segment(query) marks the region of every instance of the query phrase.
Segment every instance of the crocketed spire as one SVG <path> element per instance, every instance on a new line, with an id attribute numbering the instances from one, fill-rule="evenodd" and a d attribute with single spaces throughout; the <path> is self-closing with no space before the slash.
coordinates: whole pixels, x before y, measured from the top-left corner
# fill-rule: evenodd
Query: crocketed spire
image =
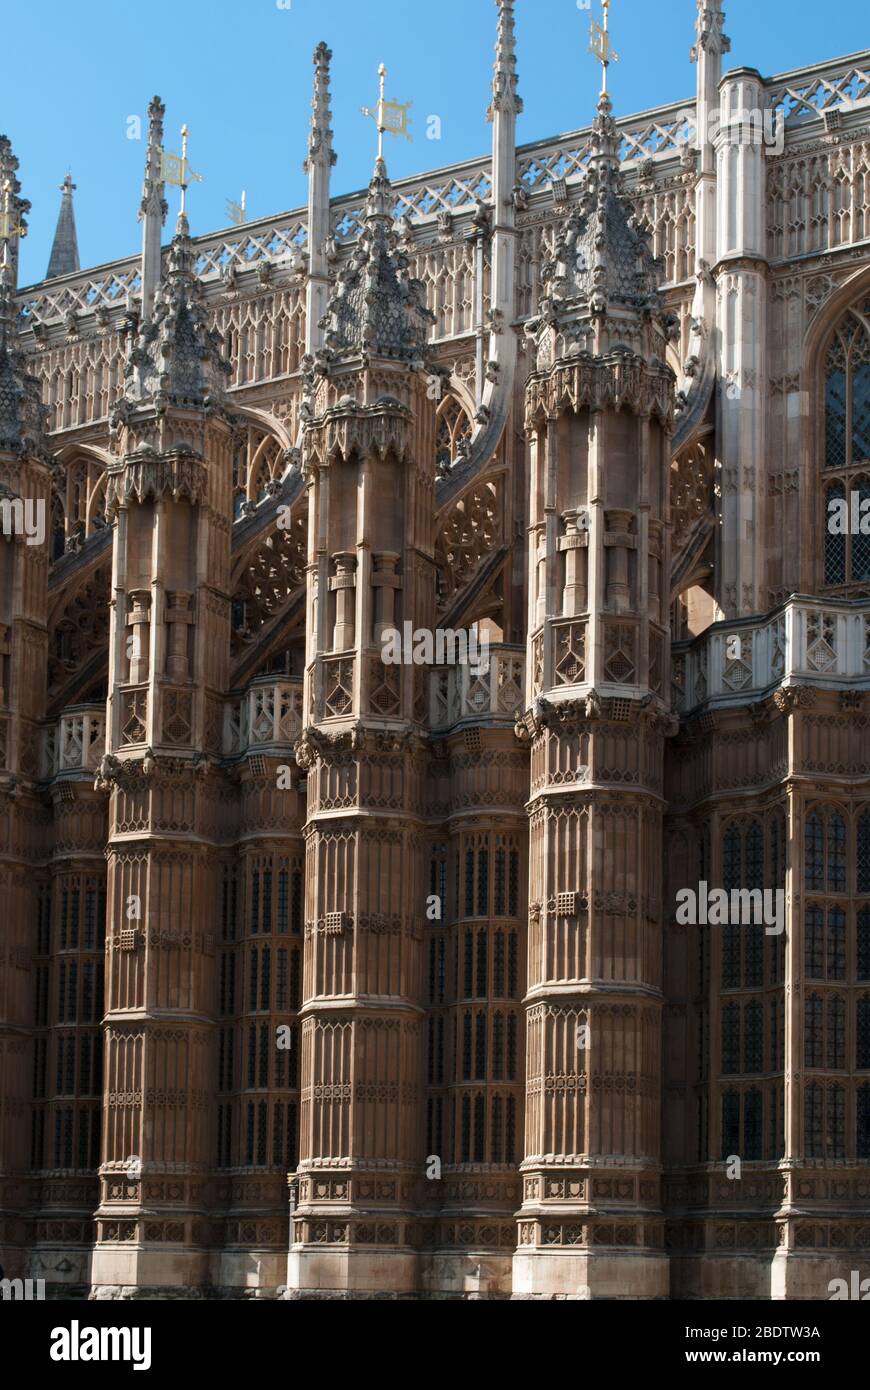
<path id="1" fill-rule="evenodd" d="M 0 198 L 5 202 L 8 193 L 9 211 L 14 226 L 26 229 L 26 214 L 31 210 L 31 202 L 20 197 L 21 185 L 17 175 L 19 160 L 14 154 L 10 140 L 5 134 L 0 134 Z M 11 264 L 13 292 L 19 282 L 17 274 L 20 236 L 16 235 L 9 242 L 7 248 L 7 258 Z"/>
<path id="2" fill-rule="evenodd" d="M 658 287 L 658 268 L 646 236 L 639 228 L 623 193 L 619 159 L 619 139 L 608 94 L 602 93 L 592 129 L 591 152 L 579 200 L 572 209 L 556 239 L 554 259 L 542 271 L 553 306 L 570 307 L 580 315 L 599 316 L 616 307 L 632 309 L 646 315 L 663 312 Z"/>
<path id="3" fill-rule="evenodd" d="M 330 109 L 330 66 L 332 52 L 325 42 L 321 42 L 314 51 L 313 58 L 315 74 L 308 148 L 308 157 L 303 167 L 305 172 L 309 172 L 309 164 L 320 161 L 332 166 L 336 164 L 336 156 L 332 146 L 333 133 L 331 126 L 332 113 Z"/>
<path id="4" fill-rule="evenodd" d="M 220 353 L 221 335 L 209 328 L 202 300 L 202 290 L 194 270 L 194 255 L 186 215 L 180 212 L 169 251 L 166 274 L 156 293 L 152 318 L 134 326 L 128 350 L 122 411 L 136 405 L 154 403 L 159 409 L 171 405 L 184 407 L 218 404 L 223 398 L 226 378 L 232 369 Z"/>
<path id="5" fill-rule="evenodd" d="M 344 360 L 378 358 L 395 359 L 409 366 L 421 362 L 425 357 L 429 323 L 436 321 L 426 305 L 424 285 L 407 274 L 409 258 L 399 247 L 393 219 L 394 196 L 383 157 L 377 158 L 369 187 L 360 238 L 344 268 L 339 273 L 337 286 L 329 300 L 321 326 L 326 329 L 325 363 L 327 370 Z"/>
<path id="6" fill-rule="evenodd" d="M 556 237 L 553 258 L 542 267 L 543 292 L 539 314 L 525 326 L 534 343 L 538 370 L 546 370 L 558 361 L 582 353 L 603 354 L 628 351 L 650 362 L 663 362 L 666 345 L 674 331 L 674 316 L 666 310 L 658 286 L 660 267 L 653 255 L 646 232 L 638 225 L 623 190 L 619 158 L 619 138 L 607 92 L 602 92 L 593 124 L 588 165 L 576 202 L 572 205 Z"/>
<path id="7" fill-rule="evenodd" d="M 516 115 L 522 113 L 523 105 L 517 89 L 517 68 L 514 17 L 514 0 L 495 0 L 499 10 L 496 47 L 496 55 L 493 72 L 492 102 L 487 114 L 491 121 L 496 111 L 509 111 Z"/>
<path id="8" fill-rule="evenodd" d="M 48 413 L 42 402 L 39 381 L 27 371 L 26 357 L 19 343 L 12 267 L 7 255 L 0 265 L 0 452 L 47 458 L 44 432 Z"/>
<path id="9" fill-rule="evenodd" d="M 730 40 L 724 33 L 725 16 L 722 7 L 722 0 L 697 0 L 697 9 L 696 30 L 697 40 L 690 53 L 691 61 L 697 61 L 699 50 L 708 50 L 721 55 L 730 51 L 731 45 Z"/>

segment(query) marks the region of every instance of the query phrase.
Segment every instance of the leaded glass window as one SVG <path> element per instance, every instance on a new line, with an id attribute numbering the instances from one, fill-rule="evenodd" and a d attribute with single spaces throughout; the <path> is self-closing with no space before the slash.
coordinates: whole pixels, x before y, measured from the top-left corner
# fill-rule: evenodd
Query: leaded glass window
<path id="1" fill-rule="evenodd" d="M 827 979 L 832 980 L 846 980 L 846 913 L 840 908 L 829 908 L 827 916 Z"/>
<path id="2" fill-rule="evenodd" d="M 831 520 L 841 509 L 838 504 L 847 499 L 844 484 L 840 482 L 834 482 L 825 490 L 824 581 L 827 586 L 841 586 L 847 583 L 847 535 L 831 530 Z"/>
<path id="3" fill-rule="evenodd" d="M 818 812 L 813 812 L 806 821 L 805 834 L 805 880 L 807 889 L 814 891 L 824 891 L 824 835 L 822 819 Z"/>
<path id="4" fill-rule="evenodd" d="M 864 812 L 858 820 L 857 829 L 856 861 L 857 869 L 857 892 L 863 894 L 870 894 L 870 812 Z"/>
<path id="5" fill-rule="evenodd" d="M 805 971 L 808 980 L 823 980 L 824 960 L 824 910 L 820 908 L 807 908 L 803 933 L 805 937 Z"/>
<path id="6" fill-rule="evenodd" d="M 764 885 L 764 856 L 762 827 L 758 821 L 753 821 L 747 830 L 745 840 L 744 881 L 740 886 L 750 889 L 762 889 Z"/>
<path id="7" fill-rule="evenodd" d="M 786 853 L 785 819 L 781 813 L 776 813 L 771 820 L 769 828 L 770 858 L 770 887 L 785 889 Z"/>
<path id="8" fill-rule="evenodd" d="M 826 892 L 843 893 L 847 892 L 846 871 L 847 843 L 845 822 L 842 815 L 834 808 L 827 807 L 813 810 L 806 820 L 804 838 L 805 866 L 805 887 L 812 892 Z"/>
<path id="9" fill-rule="evenodd" d="M 816 1068 L 822 1066 L 823 1050 L 823 1002 L 819 994 L 813 994 L 805 1001 L 805 1066 Z"/>
<path id="10" fill-rule="evenodd" d="M 728 892 L 742 886 L 740 881 L 742 864 L 741 842 L 739 828 L 735 825 L 731 825 L 725 835 L 723 845 L 723 887 Z"/>
<path id="11" fill-rule="evenodd" d="M 753 1087 L 744 1095 L 744 1118 L 743 1155 L 747 1161 L 755 1161 L 763 1159 L 762 1140 L 763 1114 L 762 1095 L 759 1089 Z"/>
<path id="12" fill-rule="evenodd" d="M 845 1066 L 846 1040 L 846 1016 L 845 1001 L 840 996 L 827 1000 L 826 1016 L 827 1020 L 826 1041 L 826 1065 L 829 1070 L 843 1070 Z"/>
<path id="13" fill-rule="evenodd" d="M 740 1094 L 736 1091 L 725 1091 L 722 1097 L 722 1159 L 741 1152 L 740 1137 Z"/>
<path id="14" fill-rule="evenodd" d="M 744 1072 L 751 1074 L 763 1072 L 763 1011 L 761 1003 L 753 1002 L 746 1005 L 744 1015 Z"/>
<path id="15" fill-rule="evenodd" d="M 824 1108 L 822 1088 L 816 1082 L 806 1088 L 804 1099 L 804 1140 L 806 1156 L 824 1158 L 823 1129 L 823 1118 Z"/>
<path id="16" fill-rule="evenodd" d="M 722 1014 L 722 1075 L 737 1074 L 740 1070 L 740 1009 L 738 1004 L 732 1003 L 724 1008 Z"/>
<path id="17" fill-rule="evenodd" d="M 744 927 L 745 945 L 744 986 L 750 988 L 757 988 L 762 986 L 764 982 L 764 952 L 765 930 L 764 925 L 748 924 Z"/>
<path id="18" fill-rule="evenodd" d="M 870 980 L 870 907 L 864 907 L 858 911 L 856 920 L 857 938 L 857 979 L 861 981 Z"/>
<path id="19" fill-rule="evenodd" d="M 870 1068 L 870 995 L 865 995 L 857 1000 L 856 1019 L 856 1067 L 860 1069 Z"/>
<path id="20" fill-rule="evenodd" d="M 828 891 L 845 892 L 846 888 L 846 831 L 843 819 L 838 813 L 830 813 L 828 817 L 828 874 Z"/>
<path id="21" fill-rule="evenodd" d="M 823 472 L 827 476 L 824 491 L 824 581 L 827 586 L 844 589 L 867 585 L 870 580 L 870 536 L 851 530 L 852 492 L 857 493 L 859 503 L 870 494 L 870 483 L 866 471 L 870 456 L 870 340 L 863 319 L 849 309 L 835 330 L 825 362 L 825 427 Z M 831 501 L 845 501 L 849 520 L 844 534 L 832 534 L 829 526 Z"/>
<path id="22" fill-rule="evenodd" d="M 856 1155 L 859 1160 L 870 1160 L 870 1084 L 865 1084 L 858 1088 L 857 1095 L 856 1118 Z"/>
<path id="23" fill-rule="evenodd" d="M 841 1086 L 837 1085 L 829 1088 L 827 1094 L 826 1119 L 827 1159 L 845 1158 L 845 1089 Z"/>
<path id="24" fill-rule="evenodd" d="M 722 927 L 722 986 L 726 989 L 739 988 L 740 982 L 740 929 L 739 925 L 729 923 Z"/>

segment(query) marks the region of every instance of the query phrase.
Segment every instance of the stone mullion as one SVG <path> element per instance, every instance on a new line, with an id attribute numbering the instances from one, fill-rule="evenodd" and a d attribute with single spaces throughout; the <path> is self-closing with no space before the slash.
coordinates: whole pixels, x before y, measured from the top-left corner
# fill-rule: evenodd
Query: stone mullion
<path id="1" fill-rule="evenodd" d="M 338 848 L 331 866 L 318 863 L 305 933 L 318 966 L 310 973 L 301 1015 L 307 1041 L 300 1084 L 307 1095 L 309 1138 L 299 1161 L 299 1200 L 294 1216 L 295 1242 L 290 1251 L 288 1282 L 292 1288 L 305 1288 L 313 1259 L 322 1267 L 332 1289 L 365 1287 L 369 1269 L 388 1261 L 400 1285 L 414 1287 L 417 1261 L 412 1249 L 414 1210 L 412 1195 L 424 1156 L 419 1122 L 422 1112 L 422 1010 L 420 1000 L 420 954 L 424 911 L 421 826 L 413 815 L 399 821 L 366 804 L 370 763 L 363 754 L 354 759 L 357 809 L 348 809 L 339 822 L 310 805 L 309 829 L 316 863 L 338 827 L 351 851 L 352 874 L 340 877 Z M 324 1150 L 317 1118 L 327 1115 L 342 1120 L 341 1151 Z M 406 799 L 419 776 L 410 754 L 402 754 L 396 769 Z M 316 766 L 323 787 L 331 765 L 328 754 Z M 363 748 L 374 738 L 373 756 L 378 757 L 379 735 L 363 735 Z M 417 1119 L 409 1130 L 404 1114 L 410 1104 Z M 329 956 L 338 961 L 338 971 L 326 972 Z M 384 902 L 384 886 L 390 883 L 391 903 Z"/>
<path id="2" fill-rule="evenodd" d="M 182 1247 L 201 1283 L 207 1280 L 204 1258 L 205 1175 L 213 1159 L 206 1106 L 213 1089 L 213 1039 L 212 1010 L 214 945 L 207 942 L 210 867 L 204 846 L 180 851 L 173 842 L 153 833 L 136 844 L 145 865 L 140 877 L 141 919 L 110 920 L 109 956 L 113 963 L 111 992 L 107 998 L 108 1033 L 105 1086 L 116 1076 L 118 1047 L 128 1053 L 128 1039 L 139 1037 L 134 1074 L 125 1067 L 124 1093 L 134 1093 L 139 1116 L 138 1147 L 128 1154 L 108 1149 L 102 1169 L 102 1198 L 97 1214 L 98 1241 L 93 1279 L 96 1285 L 110 1282 L 103 1273 L 110 1270 L 118 1282 L 163 1288 L 174 1282 L 167 1263 L 178 1257 L 161 1246 Z M 133 951 L 139 1007 L 115 1007 L 119 959 Z M 138 1171 L 130 1168 L 129 1160 L 138 1161 Z"/>
<path id="3" fill-rule="evenodd" d="M 286 1186 L 288 1170 L 283 1158 L 275 1163 L 276 1134 L 280 1131 L 282 1154 L 288 1153 L 289 1106 L 295 1105 L 296 1145 L 298 1150 L 300 1131 L 299 1059 L 300 1035 L 292 995 L 294 951 L 298 951 L 301 973 L 303 934 L 293 935 L 293 865 L 303 860 L 301 842 L 295 838 L 276 840 L 272 833 L 246 840 L 241 860 L 244 887 L 242 917 L 237 936 L 236 1011 L 234 1061 L 236 1084 L 231 1092 L 237 1131 L 234 1171 L 226 1177 L 226 1234 L 222 1260 L 224 1284 L 236 1287 L 243 1284 L 252 1246 L 252 1228 L 265 1286 L 278 1287 L 285 1279 L 287 1227 Z M 286 860 L 288 922 L 284 932 L 279 931 L 280 872 Z M 286 1005 L 278 1008 L 279 951 L 286 950 Z M 270 949 L 268 1010 L 262 1010 L 263 946 Z M 249 989 L 251 951 L 258 952 L 257 996 L 252 1008 Z M 254 1107 L 254 1150 L 252 1164 L 247 1157 L 247 1104 Z M 265 931 L 263 923 L 265 872 L 271 872 L 271 912 Z M 266 1086 L 261 1085 L 261 1028 L 267 1028 L 268 1045 Z M 258 1159 L 261 1118 L 260 1106 L 265 1104 L 265 1175 Z M 295 1028 L 289 1050 L 278 1048 L 278 1028 L 285 1025 Z M 254 1087 L 249 1087 L 248 1055 L 250 1027 L 254 1026 Z M 259 874 L 258 922 L 252 917 L 253 874 Z M 283 1057 L 284 1083 L 279 1087 L 276 1072 Z M 281 1105 L 281 1128 L 277 1130 L 276 1109 Z M 295 1069 L 295 1084 L 289 1084 Z"/>
<path id="4" fill-rule="evenodd" d="M 632 1241 L 658 1249 L 660 1210 L 658 1165 L 659 1137 L 653 1108 L 643 1093 L 643 1078 L 655 1076 L 661 1033 L 661 987 L 659 954 L 649 951 L 645 898 L 646 874 L 637 872 L 633 918 L 622 908 L 626 937 L 622 949 L 635 959 L 641 977 L 611 982 L 606 955 L 612 924 L 604 937 L 605 895 L 617 892 L 620 879 L 610 879 L 619 858 L 608 844 L 606 808 L 613 795 L 595 772 L 596 785 L 587 792 L 568 794 L 556 783 L 544 797 L 554 807 L 563 807 L 576 815 L 574 856 L 578 863 L 581 839 L 589 846 L 586 875 L 571 890 L 563 877 L 567 846 L 553 837 L 553 815 L 548 815 L 546 836 L 538 849 L 533 835 L 532 854 L 541 853 L 543 929 L 561 943 L 560 957 L 578 961 L 582 979 L 552 978 L 546 967 L 538 987 L 530 980 L 529 1013 L 531 1060 L 538 1062 L 534 1083 L 540 1090 L 542 1132 L 527 1135 L 535 1153 L 565 1155 L 554 1162 L 524 1161 L 526 1202 L 521 1215 L 519 1261 L 529 1243 L 547 1247 L 558 1232 L 557 1247 L 575 1246 L 577 1266 L 588 1278 L 594 1267 L 588 1251 L 591 1244 L 619 1244 L 618 1228 L 635 1228 Z M 661 801 L 643 796 L 626 798 L 621 784 L 612 805 L 636 812 L 636 855 L 640 865 L 658 850 L 645 842 L 643 808 L 646 803 L 661 817 Z M 622 1252 L 597 1255 L 599 1276 L 604 1280 L 616 1279 Z M 621 1091 L 602 1084 L 612 1072 L 634 1074 L 634 1085 Z M 572 742 L 561 756 L 554 748 L 551 766 L 568 766 L 577 756 Z M 634 1009 L 634 1025 L 617 1024 L 612 1010 Z M 589 1048 L 584 1055 L 578 1030 L 584 1021 L 589 1024 Z M 590 725 L 591 763 L 597 767 L 595 724 Z M 547 1075 L 566 1077 L 564 1086 L 547 1089 Z M 613 1146 L 620 1155 L 618 1167 L 612 1164 Z M 560 736 L 548 730 L 543 736 L 557 742 Z M 574 894 L 572 902 L 562 903 L 565 892 Z M 643 978 L 652 965 L 656 978 Z"/>
<path id="5" fill-rule="evenodd" d="M 523 1012 L 518 1007 L 525 962 L 524 933 L 519 918 L 510 918 L 510 845 L 504 845 L 504 912 L 496 918 L 497 856 L 499 834 L 514 837 L 518 859 L 517 902 L 524 902 L 524 839 L 527 834 L 525 814 L 480 817 L 459 810 L 450 817 L 451 839 L 458 846 L 460 890 L 459 912 L 450 929 L 453 942 L 448 988 L 448 1005 L 443 1011 L 447 1039 L 457 1038 L 455 1053 L 447 1058 L 445 1097 L 448 1101 L 453 1132 L 444 1152 L 449 1156 L 436 1194 L 440 1207 L 433 1259 L 440 1279 L 459 1288 L 467 1275 L 469 1256 L 455 1247 L 458 1224 L 475 1229 L 474 1250 L 491 1247 L 486 1253 L 492 1288 L 509 1287 L 509 1262 L 491 1233 L 509 1230 L 521 1194 L 515 1177 L 501 1170 L 517 1161 L 508 1155 L 508 1100 L 514 1099 L 514 1146 L 520 1150 L 523 1113 Z M 503 934 L 504 963 L 501 980 L 509 978 L 510 931 L 516 932 L 516 1004 L 501 992 L 504 983 L 495 981 L 496 939 L 500 929 Z M 478 914 L 479 836 L 486 836 L 488 880 L 487 913 Z M 474 1156 L 474 1098 L 484 1096 L 484 1147 L 482 1160 Z M 471 1014 L 472 1079 L 463 1078 L 463 1018 L 467 1010 Z M 483 1077 L 477 1075 L 477 1018 L 482 1012 L 485 1021 L 486 1065 Z M 471 1154 L 466 1162 L 462 1157 L 462 1099 L 469 1097 Z M 482 997 L 477 992 L 481 932 L 486 932 L 487 993 Z M 472 848 L 472 916 L 465 913 L 465 860 L 467 848 Z M 465 928 L 473 932 L 471 995 L 465 993 Z M 509 1020 L 514 1016 L 516 1055 L 513 1081 L 507 1076 Z M 465 742 L 455 743 L 454 775 L 460 787 L 465 777 Z M 496 757 L 504 735 L 480 729 L 483 749 Z M 500 1097 L 500 1160 L 494 1161 L 493 1100 Z M 495 1078 L 495 1015 L 500 1014 L 502 1075 Z M 510 800 L 514 789 L 506 783 L 501 790 L 501 800 Z"/>
<path id="6" fill-rule="evenodd" d="M 100 986 L 100 971 L 105 956 L 106 859 L 92 848 L 105 821 L 102 800 L 90 788 L 76 782 L 73 802 L 55 795 L 55 815 L 79 831 L 80 847 L 52 865 L 52 894 L 48 1026 L 44 1034 L 46 1054 L 46 1085 L 41 1107 L 45 1122 L 43 1170 L 65 1168 L 55 1160 L 55 1117 L 71 1109 L 74 1116 L 71 1173 L 46 1173 L 40 1188 L 41 1199 L 35 1214 L 34 1248 L 42 1261 L 59 1268 L 63 1283 L 82 1294 L 87 1288 L 89 1254 L 93 1231 L 91 1217 L 99 1196 L 96 1166 L 90 1165 L 95 1128 L 98 1147 L 102 1116 L 102 1091 L 82 1090 L 81 1065 L 85 1040 L 90 1044 L 89 1080 L 99 1075 L 98 1060 L 102 1061 L 104 1041 L 100 1025 L 103 1015 L 103 990 Z M 71 892 L 74 883 L 79 891 L 78 943 L 61 951 L 60 901 L 66 879 Z M 67 1018 L 66 999 L 61 1020 L 58 994 L 61 964 L 77 968 L 74 1019 Z M 66 1088 L 66 1064 L 60 1090 L 56 1084 L 59 1039 L 74 1039 L 74 1071 L 72 1091 Z M 86 879 L 95 879 L 93 938 L 92 946 L 86 946 Z M 90 966 L 90 1012 L 85 1016 L 85 967 Z M 84 1165 L 80 1162 L 82 1126 L 89 1140 Z"/>

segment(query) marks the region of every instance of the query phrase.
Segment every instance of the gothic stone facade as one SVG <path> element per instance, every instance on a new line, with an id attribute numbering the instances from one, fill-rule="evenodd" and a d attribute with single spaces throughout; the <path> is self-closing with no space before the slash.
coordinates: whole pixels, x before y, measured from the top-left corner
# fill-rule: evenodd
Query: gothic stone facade
<path id="1" fill-rule="evenodd" d="M 828 502 L 870 494 L 870 53 L 766 79 L 750 67 L 728 71 L 720 0 L 698 0 L 695 98 L 615 121 L 604 95 L 591 128 L 520 148 L 513 0 L 498 0 L 491 154 L 393 187 L 380 159 L 366 196 L 333 197 L 328 49 L 315 51 L 307 208 L 192 239 L 184 215 L 163 247 L 162 103 L 151 104 L 140 257 L 18 288 L 14 239 L 0 271 L 0 480 L 4 500 L 40 500 L 50 517 L 45 546 L 12 534 L 0 544 L 0 1256 L 6 1274 L 44 1277 L 56 1297 L 814 1298 L 870 1258 L 870 538 L 828 530 Z M 477 628 L 492 639 L 489 668 L 384 664 L 383 632 L 406 623 L 424 630 Z M 783 890 L 785 929 L 678 922 L 677 893 L 698 886 Z M 0 155 L 13 221 L 28 212 L 6 137 Z"/>

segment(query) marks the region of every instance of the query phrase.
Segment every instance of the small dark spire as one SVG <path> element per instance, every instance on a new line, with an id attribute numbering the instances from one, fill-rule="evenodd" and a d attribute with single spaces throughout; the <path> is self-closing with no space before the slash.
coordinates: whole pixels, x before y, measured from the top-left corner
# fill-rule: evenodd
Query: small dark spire
<path id="1" fill-rule="evenodd" d="M 51 279 L 57 276 L 79 271 L 80 267 L 72 193 L 77 188 L 68 172 L 61 187 L 62 200 L 48 267 L 46 278 Z"/>

